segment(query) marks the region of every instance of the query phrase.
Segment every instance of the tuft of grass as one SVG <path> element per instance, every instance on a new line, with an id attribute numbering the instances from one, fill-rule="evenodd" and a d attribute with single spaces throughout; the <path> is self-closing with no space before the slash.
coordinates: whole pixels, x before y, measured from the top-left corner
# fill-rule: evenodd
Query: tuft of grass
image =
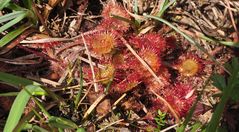
<path id="1" fill-rule="evenodd" d="M 30 97 L 26 91 L 25 90 L 21 90 L 15 99 L 13 104 L 12 105 L 11 109 L 4 128 L 4 132 L 11 132 L 15 127 L 18 123 L 27 104 L 30 98 Z M 32 85 L 28 85 L 24 88 L 28 89 L 28 91 L 32 94 L 36 91 L 41 91 L 43 92 L 41 88 L 38 86 Z"/>
<path id="2" fill-rule="evenodd" d="M 26 30 L 30 28 L 32 25 L 31 25 L 25 24 L 27 25 L 23 25 L 19 27 L 19 28 L 14 30 L 10 32 L 6 35 L 0 40 L 0 47 L 3 47 L 4 46 L 14 39 Z"/>
<path id="3" fill-rule="evenodd" d="M 24 90 L 21 90 L 17 95 L 17 96 L 14 101 L 9 114 L 4 128 L 4 132 L 10 132 L 15 128 L 19 121 L 21 117 L 25 107 L 27 104 L 30 98 L 29 94 Z M 0 73 L 0 81 L 2 81 L 7 84 L 17 87 L 23 87 L 26 89 L 33 95 L 36 93 L 42 93 L 44 96 L 45 91 L 41 88 L 39 83 L 23 78 L 9 74 L 1 72 Z"/>
<path id="4" fill-rule="evenodd" d="M 23 1 L 23 7 L 11 2 L 10 0 L 1 0 L 0 3 L 0 10 L 3 10 L 4 8 L 8 9 L 12 11 L 11 13 L 5 14 L 2 16 L 0 16 L 0 23 L 4 23 L 3 24 L 0 28 L 0 32 L 3 32 L 16 25 L 16 24 L 20 24 L 20 26 L 17 26 L 19 27 L 12 30 L 1 39 L 0 40 L 0 47 L 2 47 L 4 46 L 14 39 L 26 30 L 34 25 L 36 25 L 38 20 L 38 19 L 34 13 L 33 9 L 32 8 L 32 4 L 33 4 L 31 0 L 27 0 Z M 23 23 L 19 23 L 24 20 L 27 19 L 27 22 Z"/>
<path id="5" fill-rule="evenodd" d="M 37 105 L 47 118 L 46 123 L 51 127 L 60 128 L 64 130 L 65 129 L 78 129 L 78 127 L 75 123 L 70 120 L 61 117 L 51 116 L 42 104 L 38 101 L 34 95 L 47 95 L 44 89 L 47 89 L 45 88 L 43 89 L 39 83 L 20 77 L 6 73 L 0 72 L 0 81 L 7 84 L 12 85 L 12 86 L 21 88 L 23 89 L 19 92 L 18 92 L 16 97 L 12 106 L 8 117 L 4 128 L 4 132 L 21 131 L 22 129 L 33 130 L 44 130 L 44 129 L 38 126 L 27 123 L 25 122 L 27 121 L 35 114 L 37 115 L 36 116 L 41 118 L 37 111 L 33 110 L 29 115 L 25 117 L 23 121 L 19 122 L 26 106 L 30 98 L 32 98 Z M 2 94 L 2 96 L 10 95 L 13 96 L 17 94 L 15 93 L 5 93 L 7 94 Z"/>

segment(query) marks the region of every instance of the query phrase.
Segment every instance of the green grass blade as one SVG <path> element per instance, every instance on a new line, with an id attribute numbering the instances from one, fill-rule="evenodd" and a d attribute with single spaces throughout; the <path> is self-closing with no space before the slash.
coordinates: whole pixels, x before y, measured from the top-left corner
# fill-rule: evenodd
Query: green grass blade
<path id="1" fill-rule="evenodd" d="M 33 5 L 32 0 L 24 0 L 23 3 L 24 3 L 24 7 L 31 10 L 32 8 L 32 3 Z"/>
<path id="2" fill-rule="evenodd" d="M 33 81 L 20 77 L 6 73 L 0 72 L 0 81 L 2 81 L 7 84 L 15 87 L 30 85 L 33 85 L 40 86 L 40 84 L 34 81 Z M 33 90 L 32 95 L 46 95 L 46 93 L 55 100 L 57 101 L 62 100 L 64 99 L 62 99 L 55 94 L 55 93 L 44 87 L 41 88 L 45 91 L 34 91 Z"/>
<path id="3" fill-rule="evenodd" d="M 4 128 L 4 132 L 12 132 L 12 131 L 15 127 L 19 121 L 21 117 L 25 107 L 30 97 L 28 93 L 24 90 L 21 90 L 14 101 L 13 105 L 12 106 Z M 22 87 L 20 86 L 26 87 L 26 89 L 32 93 L 43 92 L 44 92 L 44 90 L 40 88 L 40 84 L 36 82 L 20 77 L 6 73 L 0 72 L 0 81 L 1 81 L 7 84 L 17 87 Z"/>
<path id="4" fill-rule="evenodd" d="M 192 127 L 191 132 L 197 132 L 200 127 L 202 127 L 202 124 L 200 122 L 196 122 Z"/>
<path id="5" fill-rule="evenodd" d="M 198 36 L 201 38 L 208 41 L 212 42 L 216 42 L 223 45 L 234 47 L 239 47 L 239 42 L 225 41 L 221 41 L 214 39 L 211 38 L 204 35 L 200 35 L 202 36 Z"/>
<path id="6" fill-rule="evenodd" d="M 9 92 L 7 93 L 0 93 L 0 97 L 4 97 L 13 96 L 17 96 L 19 92 Z"/>
<path id="7" fill-rule="evenodd" d="M 27 29 L 31 27 L 33 25 L 30 24 L 26 24 L 28 25 L 23 25 L 17 29 L 14 30 L 9 33 L 3 37 L 0 41 L 0 47 L 3 47 L 4 46 L 14 39 L 23 32 Z"/>
<path id="8" fill-rule="evenodd" d="M 132 20 L 131 22 L 131 20 L 124 17 L 119 16 L 114 14 L 111 14 L 112 17 L 119 20 L 126 22 L 130 24 L 134 24 Z"/>
<path id="9" fill-rule="evenodd" d="M 213 114 L 212 118 L 209 124 L 206 129 L 206 132 L 216 132 L 217 130 L 218 125 L 220 121 L 221 116 L 224 110 L 224 108 L 228 99 L 229 96 L 225 94 L 224 94 L 221 99 L 220 103 L 217 105 L 216 109 Z"/>
<path id="10" fill-rule="evenodd" d="M 10 3 L 6 5 L 6 9 L 7 8 L 14 11 L 26 11 L 27 9 L 20 6 L 14 3 Z"/>
<path id="11" fill-rule="evenodd" d="M 29 130 L 27 131 L 40 132 L 50 132 L 45 129 L 39 126 L 27 123 L 26 123 L 23 129 L 25 131 Z M 19 131 L 21 131 L 20 129 Z"/>
<path id="12" fill-rule="evenodd" d="M 24 127 L 23 129 L 22 127 L 23 131 L 27 131 L 28 129 L 28 131 L 37 132 L 50 132 L 45 129 L 39 126 L 27 123 L 26 123 Z M 21 131 L 20 129 L 19 132 Z"/>
<path id="13" fill-rule="evenodd" d="M 29 97 L 31 97 L 37 105 L 46 116 L 46 117 L 50 117 L 50 115 L 44 107 L 40 102 L 40 101 L 37 100 L 32 94 L 32 92 L 27 89 L 23 87 L 24 90 L 28 93 Z"/>
<path id="14" fill-rule="evenodd" d="M 13 19 L 26 12 L 24 11 L 16 11 L 2 16 L 0 16 L 0 23 L 8 21 Z"/>
<path id="15" fill-rule="evenodd" d="M 17 87 L 21 86 L 34 85 L 40 86 L 40 84 L 36 82 L 20 77 L 10 74 L 2 72 L 0 72 L 0 81 L 2 81 L 10 85 Z"/>
<path id="16" fill-rule="evenodd" d="M 79 103 L 82 92 L 83 88 L 83 77 L 82 68 L 80 65 L 80 88 L 77 95 L 74 103 L 75 103 L 75 109 L 79 108 L 78 107 L 78 103 Z"/>
<path id="17" fill-rule="evenodd" d="M 33 132 L 50 132 L 45 129 L 36 125 L 32 125 L 34 126 L 32 128 Z"/>
<path id="18" fill-rule="evenodd" d="M 14 19 L 12 20 L 0 27 L 0 32 L 2 32 L 11 27 L 25 18 L 27 14 L 26 10 L 25 12 L 24 12 Z"/>
<path id="19" fill-rule="evenodd" d="M 141 20 L 136 20 L 136 22 L 135 22 L 131 20 L 117 15 L 111 14 L 112 18 L 118 19 L 118 20 L 126 22 L 137 28 L 139 27 L 140 21 Z"/>
<path id="20" fill-rule="evenodd" d="M 9 92 L 7 93 L 0 93 L 0 97 L 6 97 L 13 96 L 17 96 L 19 92 Z M 36 91 L 32 92 L 32 95 L 39 96 L 47 95 L 46 94 L 46 92 L 44 91 Z"/>
<path id="21" fill-rule="evenodd" d="M 75 123 L 70 120 L 60 117 L 51 116 L 48 121 L 50 125 L 51 125 L 57 128 L 68 129 L 66 128 L 71 129 L 77 129 L 78 127 Z"/>
<path id="22" fill-rule="evenodd" d="M 34 112 L 32 111 L 30 112 L 22 117 L 22 118 L 16 126 L 13 131 L 14 132 L 19 132 L 26 126 L 28 121 L 31 120 L 34 115 Z"/>
<path id="23" fill-rule="evenodd" d="M 76 132 L 86 132 L 84 128 L 78 128 Z"/>
<path id="24" fill-rule="evenodd" d="M 202 51 L 207 54 L 208 54 L 207 50 L 202 47 L 197 43 L 190 37 L 184 33 L 176 27 L 167 21 L 161 18 L 154 16 L 144 14 L 144 16 L 148 18 L 152 18 L 161 22 L 162 22 L 170 27 L 180 34 L 192 44 L 194 45 Z"/>
<path id="25" fill-rule="evenodd" d="M 12 132 L 14 128 L 15 128 L 19 121 L 21 117 L 25 107 L 27 104 L 30 98 L 29 94 L 24 90 L 21 90 L 20 92 L 15 99 L 8 116 L 6 123 L 4 127 L 4 132 Z M 38 86 L 33 85 L 29 85 L 25 87 L 29 92 L 40 91 L 42 91 L 42 89 Z"/>
<path id="26" fill-rule="evenodd" d="M 113 76 L 108 83 L 107 86 L 108 87 L 106 87 L 104 92 L 106 93 L 104 94 L 108 94 L 109 88 L 110 88 L 113 81 L 113 77 L 114 78 Z"/>
<path id="27" fill-rule="evenodd" d="M 0 0 L 0 10 L 1 10 L 12 0 Z"/>

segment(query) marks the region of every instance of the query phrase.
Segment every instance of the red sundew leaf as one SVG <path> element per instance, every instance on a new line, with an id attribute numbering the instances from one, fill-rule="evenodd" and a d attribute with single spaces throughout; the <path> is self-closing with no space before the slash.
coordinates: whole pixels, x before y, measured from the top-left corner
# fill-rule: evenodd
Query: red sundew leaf
<path id="1" fill-rule="evenodd" d="M 98 32 L 100 33 L 96 33 L 90 36 L 85 37 L 87 44 L 89 44 L 89 46 L 90 50 L 91 50 L 95 53 L 99 55 L 107 54 L 112 52 L 115 47 L 117 46 L 117 41 L 118 43 L 116 36 L 113 34 L 109 32 Z"/>
<path id="2" fill-rule="evenodd" d="M 148 48 L 143 48 L 145 49 L 141 49 L 139 53 L 139 54 L 146 63 L 151 67 L 154 72 L 157 72 L 159 69 L 161 65 L 161 60 L 159 56 L 158 56 L 156 51 L 153 50 Z"/>
<path id="3" fill-rule="evenodd" d="M 152 69 L 156 74 L 159 70 L 160 70 L 162 65 L 161 58 L 156 52 L 151 49 L 146 48 L 146 49 L 144 48 L 139 51 L 139 55 Z M 151 77 L 151 75 L 149 71 L 148 71 L 146 67 L 141 64 L 138 59 L 137 60 L 134 56 L 130 56 L 125 59 L 127 69 L 130 69 L 135 71 L 141 74 L 142 74 L 143 77 L 148 78 L 146 77 Z"/>
<path id="4" fill-rule="evenodd" d="M 93 76 L 91 68 L 89 67 L 84 66 L 83 68 L 82 66 L 82 71 L 84 76 L 83 76 L 85 79 L 92 80 Z M 99 71 L 99 68 L 94 67 L 94 71 L 97 79 L 100 69 Z"/>
<path id="5" fill-rule="evenodd" d="M 140 49 L 145 48 L 151 49 L 157 53 L 158 54 L 159 54 L 164 51 L 165 51 L 166 47 L 166 43 L 165 39 L 160 36 L 159 34 L 153 33 L 150 33 L 146 34 L 142 36 L 133 37 L 130 39 L 130 43 L 134 45 L 135 47 Z"/>
<path id="6" fill-rule="evenodd" d="M 161 93 L 164 88 L 165 87 L 161 85 L 155 78 L 151 76 L 152 77 L 144 78 L 143 82 L 148 90 L 150 91 L 151 90 L 155 91 L 157 93 Z M 165 85 L 169 85 L 170 83 L 170 79 L 171 75 L 166 67 L 162 66 L 161 66 L 159 70 L 156 74 L 157 76 L 161 77 L 161 78 Z"/>
<path id="7" fill-rule="evenodd" d="M 140 68 L 141 69 L 140 65 L 141 67 L 142 64 L 133 56 L 131 56 L 125 59 L 125 62 L 127 62 L 126 65 L 127 69 L 135 70 L 138 71 L 136 69 Z"/>
<path id="8" fill-rule="evenodd" d="M 122 20 L 117 19 L 112 17 L 111 15 L 115 15 L 126 19 L 130 19 L 130 17 L 129 15 L 121 5 L 115 2 L 116 3 L 114 3 L 110 1 L 104 7 L 104 8 L 102 12 L 103 19 L 101 23 L 98 27 L 99 28 L 109 30 L 114 29 L 112 30 L 117 30 L 123 32 L 127 31 L 129 29 L 130 25 L 129 23 Z"/>
<path id="9" fill-rule="evenodd" d="M 207 62 L 204 60 L 200 58 L 195 54 L 191 53 L 188 53 L 185 55 L 180 56 L 174 67 L 178 70 L 181 75 L 186 76 L 193 76 L 197 75 L 201 73 L 202 70 L 203 72 L 204 66 Z"/>
<path id="10" fill-rule="evenodd" d="M 62 44 L 62 43 L 58 41 L 53 41 L 55 42 L 49 42 L 41 44 L 38 45 L 43 45 L 43 49 L 47 48 L 51 48 L 59 45 Z"/>
<path id="11" fill-rule="evenodd" d="M 119 83 L 125 79 L 127 75 L 127 72 L 125 70 L 121 69 L 117 69 L 114 74 L 114 82 Z"/>
<path id="12" fill-rule="evenodd" d="M 153 99 L 152 101 L 152 105 L 151 109 L 152 111 L 156 111 L 160 109 L 162 111 L 167 111 L 167 109 L 160 99 Z"/>
<path id="13" fill-rule="evenodd" d="M 125 63 L 125 57 L 122 53 L 118 53 L 114 55 L 113 54 L 112 61 L 112 62 L 116 69 L 126 69 L 127 68 L 126 65 L 128 63 Z"/>
<path id="14" fill-rule="evenodd" d="M 196 98 L 196 95 L 194 94 L 187 98 L 187 95 L 193 90 L 191 86 L 190 85 L 182 84 L 177 84 L 173 87 L 175 88 L 170 89 L 166 92 L 165 93 L 165 98 L 167 101 L 174 109 L 179 115 L 180 117 L 184 117 L 190 109 L 192 105 Z"/>
<path id="15" fill-rule="evenodd" d="M 140 83 L 142 78 L 141 74 L 137 73 L 138 72 L 134 72 L 130 74 L 125 78 L 127 79 L 125 79 L 119 83 L 114 87 L 114 91 L 115 91 L 119 93 L 124 93 L 131 90 L 135 87 Z"/>

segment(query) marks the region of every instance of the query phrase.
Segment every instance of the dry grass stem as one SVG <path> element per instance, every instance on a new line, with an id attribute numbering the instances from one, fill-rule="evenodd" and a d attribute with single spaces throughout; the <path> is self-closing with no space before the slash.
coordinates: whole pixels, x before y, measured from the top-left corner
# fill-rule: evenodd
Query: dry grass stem
<path id="1" fill-rule="evenodd" d="M 164 84 L 160 79 L 160 77 L 158 77 L 149 65 L 138 55 L 135 51 L 128 43 L 123 37 L 120 37 L 120 38 L 123 42 L 125 45 L 131 52 L 140 62 L 151 74 L 156 80 L 157 82 L 163 86 L 164 86 Z"/>
<path id="2" fill-rule="evenodd" d="M 114 110 L 114 108 L 124 97 L 126 97 L 127 94 L 125 92 L 120 98 L 116 100 L 112 106 Z"/>
<path id="3" fill-rule="evenodd" d="M 90 66 L 92 73 L 93 79 L 95 90 L 95 92 L 98 92 L 99 88 L 98 90 L 98 86 L 96 82 L 95 84 L 96 80 L 94 69 L 92 62 L 92 61 L 91 57 L 90 52 L 86 43 L 83 35 L 81 34 L 84 45 L 86 49 L 86 52 L 88 56 Z"/>
<path id="4" fill-rule="evenodd" d="M 228 9 L 231 20 L 233 26 L 236 33 L 238 33 L 238 30 L 236 25 L 235 22 L 232 12 L 230 5 L 229 0 L 226 0 L 227 7 L 230 7 Z"/>
<path id="5" fill-rule="evenodd" d="M 91 89 L 93 85 L 90 85 L 90 86 L 86 92 L 77 105 L 77 109 L 81 103 L 82 105 L 82 102 L 86 97 Z"/>
<path id="6" fill-rule="evenodd" d="M 45 43 L 59 41 L 57 42 L 62 42 L 75 41 L 75 40 L 80 38 L 81 36 L 81 34 L 74 37 L 70 38 L 46 38 L 34 40 L 22 40 L 20 43 L 30 44 L 35 43 Z M 88 35 L 93 34 L 97 32 L 103 31 L 103 29 L 101 30 L 95 30 L 82 33 L 84 35 Z"/>
<path id="7" fill-rule="evenodd" d="M 103 100 L 106 95 L 107 94 L 105 94 L 103 94 L 99 96 L 89 108 L 85 113 L 83 117 L 83 119 L 86 119 L 88 116 L 95 108 L 102 100 L 102 98 Z"/>
<path id="8" fill-rule="evenodd" d="M 116 109 L 116 105 L 125 97 L 126 97 L 127 94 L 125 92 L 122 96 L 121 94 L 121 97 L 114 102 L 112 106 L 112 108 L 109 112 L 109 113 Z M 107 116 L 108 113 L 98 118 L 97 121 L 101 120 L 102 119 L 106 116 Z"/>
<path id="9" fill-rule="evenodd" d="M 54 81 L 44 78 L 39 78 L 35 77 L 27 76 L 27 78 L 40 82 L 42 82 L 44 84 L 48 84 L 54 87 L 60 86 L 60 83 Z"/>
<path id="10" fill-rule="evenodd" d="M 92 62 L 92 65 L 95 66 L 99 67 L 99 68 L 103 69 L 107 68 L 105 66 L 100 64 L 96 64 L 95 62 Z M 86 59 L 85 58 L 80 56 L 79 58 L 80 60 L 89 64 L 90 64 L 90 61 Z"/>

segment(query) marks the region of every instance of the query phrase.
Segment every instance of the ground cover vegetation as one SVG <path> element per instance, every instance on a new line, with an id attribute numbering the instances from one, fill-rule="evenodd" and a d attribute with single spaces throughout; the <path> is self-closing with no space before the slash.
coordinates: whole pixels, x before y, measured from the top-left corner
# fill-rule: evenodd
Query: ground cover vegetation
<path id="1" fill-rule="evenodd" d="M 239 1 L 230 0 L 215 0 L 211 1 L 207 0 L 194 1 L 188 0 L 76 0 L 69 1 L 64 0 L 0 0 L 0 89 L 0 130 L 5 132 L 20 131 L 54 131 L 67 132 L 75 131 L 79 132 L 90 131 L 175 131 L 179 132 L 190 131 L 203 131 L 207 132 L 222 131 L 239 131 L 238 125 L 239 73 L 238 51 L 239 43 L 238 21 L 239 15 Z"/>

